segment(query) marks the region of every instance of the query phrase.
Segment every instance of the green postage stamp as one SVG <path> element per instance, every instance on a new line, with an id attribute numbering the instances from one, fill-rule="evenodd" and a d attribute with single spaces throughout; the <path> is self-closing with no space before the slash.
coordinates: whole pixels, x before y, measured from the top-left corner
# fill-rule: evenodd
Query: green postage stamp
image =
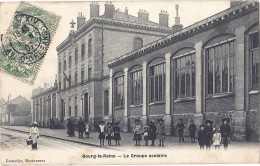
<path id="1" fill-rule="evenodd" d="M 27 83 L 33 84 L 36 77 L 38 71 L 47 52 L 52 39 L 54 35 L 60 19 L 60 17 L 50 12 L 41 9 L 30 4 L 22 2 L 19 6 L 15 12 L 12 22 L 11 22 L 5 35 L 1 35 L 1 40 L 2 44 L 0 50 L 0 71 L 8 74 L 18 79 Z"/>

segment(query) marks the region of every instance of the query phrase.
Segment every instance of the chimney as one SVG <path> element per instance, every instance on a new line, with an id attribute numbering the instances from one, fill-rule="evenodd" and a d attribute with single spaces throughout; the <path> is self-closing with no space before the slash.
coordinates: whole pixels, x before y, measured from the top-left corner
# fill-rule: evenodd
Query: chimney
<path id="1" fill-rule="evenodd" d="M 147 11 L 140 9 L 138 13 L 138 18 L 143 19 L 141 20 L 149 21 L 149 13 Z"/>
<path id="2" fill-rule="evenodd" d="M 181 30 L 183 26 L 184 25 L 180 24 L 180 18 L 178 14 L 178 5 L 175 5 L 176 12 L 175 23 L 172 27 L 173 33 L 177 32 Z"/>
<path id="3" fill-rule="evenodd" d="M 97 2 L 92 2 L 90 5 L 90 18 L 97 17 L 99 17 L 99 6 Z"/>
<path id="4" fill-rule="evenodd" d="M 125 10 L 125 14 L 128 14 L 128 10 L 126 6 Z"/>
<path id="5" fill-rule="evenodd" d="M 84 24 L 86 19 L 82 14 L 81 12 L 78 13 L 77 22 L 77 29 L 81 28 Z"/>
<path id="6" fill-rule="evenodd" d="M 104 14 L 106 18 L 108 18 L 113 19 L 113 15 L 115 10 L 114 4 L 113 6 L 112 2 L 107 2 L 105 5 L 105 14 Z"/>
<path id="7" fill-rule="evenodd" d="M 233 7 L 241 3 L 243 3 L 243 0 L 230 0 L 230 7 Z"/>
<path id="8" fill-rule="evenodd" d="M 169 13 L 168 15 L 167 11 L 161 10 L 161 12 L 159 14 L 159 24 L 163 26 L 168 27 L 168 23 Z"/>

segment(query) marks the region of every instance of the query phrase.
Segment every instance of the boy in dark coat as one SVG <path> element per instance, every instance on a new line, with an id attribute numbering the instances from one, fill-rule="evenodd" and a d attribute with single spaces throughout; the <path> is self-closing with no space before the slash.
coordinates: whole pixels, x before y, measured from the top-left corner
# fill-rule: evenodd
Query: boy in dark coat
<path id="1" fill-rule="evenodd" d="M 183 134 L 185 126 L 184 125 L 182 122 L 182 119 L 179 119 L 179 122 L 176 126 L 176 130 L 177 128 L 179 138 L 179 142 L 182 142 L 180 141 L 184 142 L 184 138 Z"/>
<path id="2" fill-rule="evenodd" d="M 77 138 L 83 138 L 83 134 L 85 130 L 85 124 L 82 120 L 82 118 L 80 118 L 78 124 L 78 129 L 79 137 Z"/>
<path id="3" fill-rule="evenodd" d="M 229 123 L 229 119 L 227 118 L 223 118 L 225 119 L 222 119 L 223 124 L 221 125 L 220 130 L 221 135 L 223 144 L 224 145 L 224 149 L 226 150 L 228 146 L 228 140 L 231 134 L 231 129 L 228 123 Z"/>
<path id="4" fill-rule="evenodd" d="M 212 143 L 212 140 L 213 136 L 212 138 L 213 134 L 213 126 L 212 128 L 213 121 L 207 120 L 205 121 L 206 125 L 205 129 L 206 135 L 206 149 L 208 149 L 209 150 Z"/>
<path id="5" fill-rule="evenodd" d="M 206 138 L 205 126 L 204 125 L 200 125 L 200 129 L 198 133 L 198 140 L 200 147 L 200 149 L 204 149 L 204 145 L 205 147 L 207 136 Z"/>
<path id="6" fill-rule="evenodd" d="M 190 136 L 192 144 L 193 143 L 195 143 L 195 137 L 196 127 L 193 120 L 189 121 L 192 123 L 190 124 L 188 129 L 189 129 Z"/>

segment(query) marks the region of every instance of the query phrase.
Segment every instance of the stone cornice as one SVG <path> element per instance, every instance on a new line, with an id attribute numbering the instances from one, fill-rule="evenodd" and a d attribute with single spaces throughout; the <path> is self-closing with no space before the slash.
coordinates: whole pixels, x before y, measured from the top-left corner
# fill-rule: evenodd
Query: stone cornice
<path id="1" fill-rule="evenodd" d="M 137 57 L 138 57 L 142 56 L 159 49 L 173 44 L 191 36 L 196 35 L 194 34 L 205 32 L 205 30 L 209 29 L 219 24 L 227 21 L 231 19 L 235 19 L 244 14 L 259 8 L 259 6 L 258 2 L 247 1 L 231 8 L 225 10 L 212 16 L 202 20 L 187 27 L 175 33 L 169 35 L 151 43 L 150 43 L 139 49 L 126 54 L 115 59 L 109 62 L 108 63 L 108 67 L 111 68 L 115 66 L 129 61 Z"/>
<path id="2" fill-rule="evenodd" d="M 99 17 L 94 17 L 90 19 L 82 26 L 82 27 L 70 35 L 74 35 L 71 37 L 76 38 L 86 30 L 96 23 L 97 24 L 103 24 L 110 25 L 118 27 L 118 26 L 122 27 L 126 27 L 130 28 L 147 30 L 152 31 L 160 32 L 168 34 L 171 33 L 172 29 L 169 27 L 156 26 L 144 24 L 137 23 L 133 22 L 129 22 L 120 20 L 110 19 Z M 57 52 L 59 52 L 62 48 L 67 46 L 71 42 L 69 37 L 67 37 L 63 42 L 56 47 Z"/>

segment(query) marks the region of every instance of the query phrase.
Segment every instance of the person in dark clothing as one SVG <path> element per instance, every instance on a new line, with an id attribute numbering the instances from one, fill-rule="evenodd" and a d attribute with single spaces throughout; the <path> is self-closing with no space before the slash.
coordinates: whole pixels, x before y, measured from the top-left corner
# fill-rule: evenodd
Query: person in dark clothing
<path id="1" fill-rule="evenodd" d="M 85 130 L 85 124 L 82 120 L 82 118 L 80 118 L 78 122 L 78 129 L 79 137 L 77 138 L 83 138 L 83 134 Z"/>
<path id="2" fill-rule="evenodd" d="M 220 128 L 221 138 L 222 136 L 222 142 L 224 146 L 225 151 L 228 147 L 228 145 L 229 141 L 228 141 L 231 135 L 231 129 L 229 125 L 229 118 L 223 118 L 222 121 L 223 123 Z"/>
<path id="3" fill-rule="evenodd" d="M 107 123 L 106 132 L 106 140 L 108 140 L 108 145 L 112 146 L 111 145 L 111 141 L 113 138 L 112 134 L 113 136 L 113 130 L 112 123 L 110 122 Z"/>
<path id="4" fill-rule="evenodd" d="M 209 150 L 212 143 L 213 130 L 212 123 L 213 125 L 213 121 L 207 120 L 205 121 L 206 125 L 205 129 L 206 135 L 206 142 L 205 146 L 206 144 L 206 149 L 208 149 Z"/>
<path id="5" fill-rule="evenodd" d="M 182 142 L 180 141 L 184 142 L 184 136 L 183 135 L 185 126 L 184 125 L 182 122 L 182 119 L 179 119 L 179 122 L 176 126 L 176 127 L 178 134 L 179 138 L 179 142 Z"/>
<path id="6" fill-rule="evenodd" d="M 191 142 L 194 143 L 195 143 L 195 137 L 196 127 L 193 120 L 189 121 L 192 123 L 190 124 L 188 129 L 190 134 Z"/>
<path id="7" fill-rule="evenodd" d="M 115 144 L 120 146 L 120 142 L 121 138 L 120 131 L 119 122 L 116 122 L 114 128 L 113 129 L 115 142 L 117 143 Z"/>
<path id="8" fill-rule="evenodd" d="M 151 146 L 154 146 L 154 144 L 156 137 L 156 131 L 157 129 L 153 121 L 150 121 L 148 135 L 150 140 L 152 141 Z"/>
<path id="9" fill-rule="evenodd" d="M 75 136 L 74 131 L 74 125 L 71 119 L 69 117 L 67 125 L 67 134 L 70 136 Z"/>
<path id="10" fill-rule="evenodd" d="M 199 145 L 201 150 L 204 149 L 204 145 L 205 147 L 207 136 L 206 138 L 205 126 L 204 125 L 200 125 L 200 129 L 198 133 L 198 139 Z"/>

